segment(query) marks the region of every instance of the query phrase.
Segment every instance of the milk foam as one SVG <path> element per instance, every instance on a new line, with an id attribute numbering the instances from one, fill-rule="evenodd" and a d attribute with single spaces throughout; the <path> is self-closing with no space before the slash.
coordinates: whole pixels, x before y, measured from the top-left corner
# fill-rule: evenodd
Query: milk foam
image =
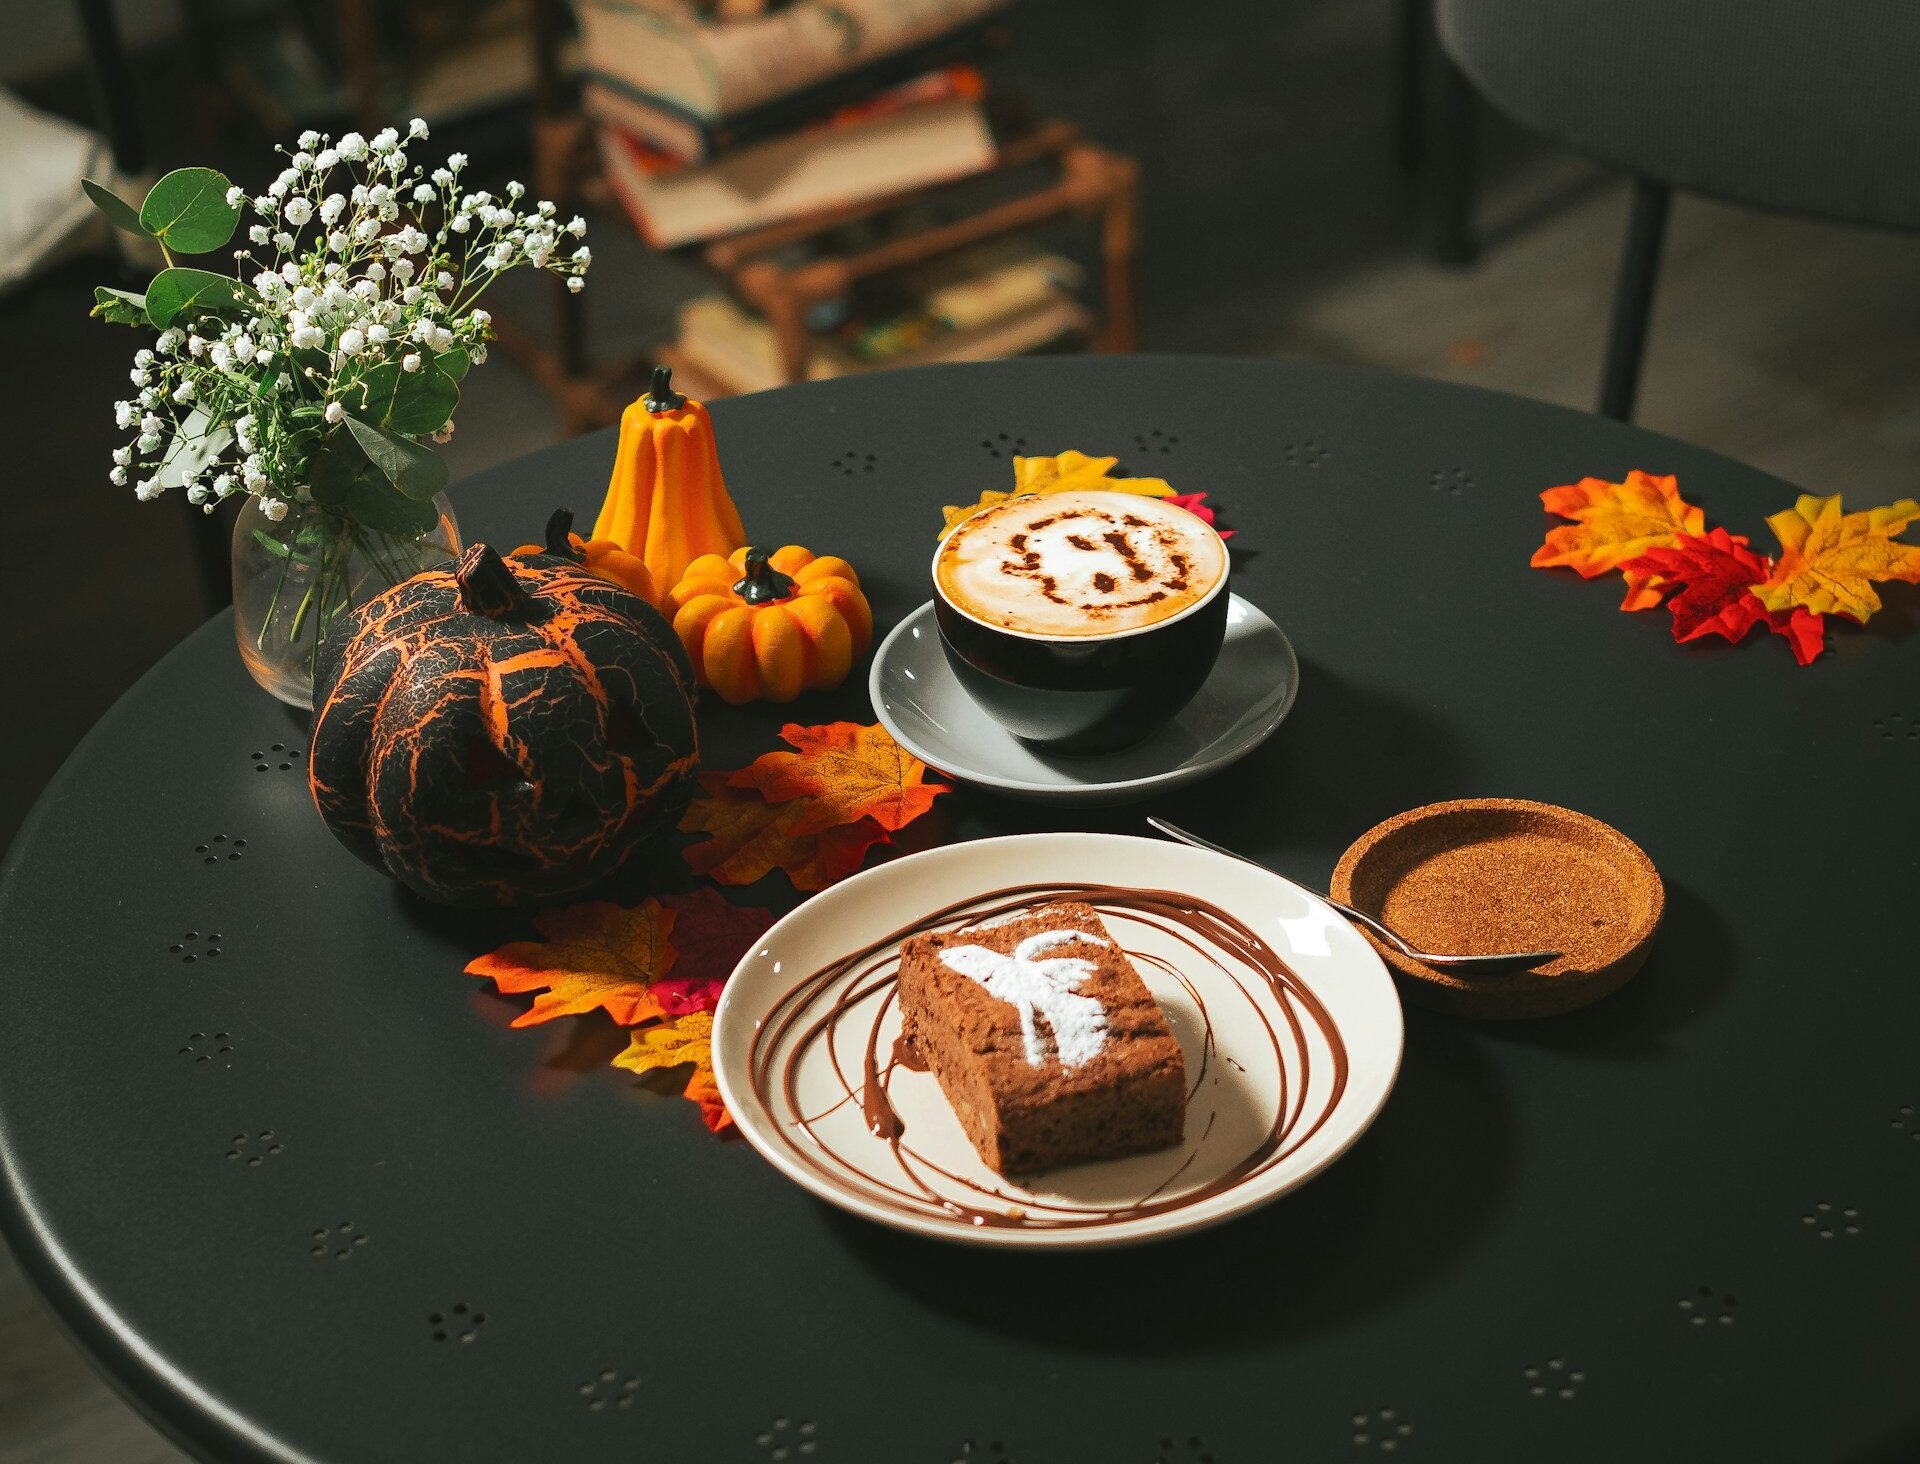
<path id="1" fill-rule="evenodd" d="M 1014 498 L 971 517 L 947 536 L 936 561 L 936 580 L 948 601 L 968 616 L 1008 630 L 1049 637 L 1105 636 L 1141 629 L 1177 615 L 1205 598 L 1227 571 L 1226 547 L 1208 525 L 1183 509 L 1138 495 L 1089 490 Z"/>

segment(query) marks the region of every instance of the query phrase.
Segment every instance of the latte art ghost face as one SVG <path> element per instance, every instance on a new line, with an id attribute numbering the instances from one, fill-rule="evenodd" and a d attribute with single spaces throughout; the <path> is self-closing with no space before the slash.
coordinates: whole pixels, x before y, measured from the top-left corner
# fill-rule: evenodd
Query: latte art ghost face
<path id="1" fill-rule="evenodd" d="M 1227 550 L 1212 528 L 1186 510 L 1136 495 L 1096 490 L 1015 498 L 970 517 L 947 536 L 935 563 L 936 580 L 947 601 L 963 614 L 999 629 L 1041 637 L 1100 637 L 1144 629 L 1181 614 L 1209 597 L 1227 572 Z"/>

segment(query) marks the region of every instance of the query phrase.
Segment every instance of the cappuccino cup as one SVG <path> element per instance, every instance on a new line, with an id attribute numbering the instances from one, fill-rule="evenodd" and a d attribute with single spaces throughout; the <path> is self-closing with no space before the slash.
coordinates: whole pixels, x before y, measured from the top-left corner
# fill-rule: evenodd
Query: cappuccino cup
<path id="1" fill-rule="evenodd" d="M 1110 753 L 1143 740 L 1173 719 L 1203 685 L 1221 649 L 1227 619 L 1229 554 L 1218 534 L 1198 516 L 1154 498 L 1109 491 L 1080 490 L 1014 498 L 981 509 L 945 534 L 934 557 L 935 614 L 945 657 L 960 686 L 996 721 L 1039 750 L 1068 754 Z"/>

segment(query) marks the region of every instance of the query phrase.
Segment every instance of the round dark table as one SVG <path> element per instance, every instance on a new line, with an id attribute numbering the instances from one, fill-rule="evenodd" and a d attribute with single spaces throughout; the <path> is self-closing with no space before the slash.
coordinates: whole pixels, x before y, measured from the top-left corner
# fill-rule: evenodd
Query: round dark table
<path id="1" fill-rule="evenodd" d="M 1586 414 L 1434 382 L 1265 362 L 1088 358 L 932 369 L 781 390 L 714 408 L 729 483 L 756 538 L 848 554 L 863 575 L 882 631 L 922 600 L 940 506 L 1011 485 L 1011 455 L 1082 447 L 1211 495 L 1236 537 L 1234 585 L 1284 626 L 1303 661 L 1298 706 L 1263 750 L 1212 781 L 1132 809 L 1057 810 L 959 790 L 896 847 L 1044 828 L 1140 829 L 1158 811 L 1322 887 L 1341 849 L 1376 820 L 1420 802 L 1472 794 L 1543 798 L 1597 814 L 1643 843 L 1668 880 L 1668 915 L 1647 968 L 1615 998 L 1555 1021 L 1479 1026 L 1411 1009 L 1402 1077 L 1381 1118 L 1351 1153 L 1302 1191 L 1222 1229 L 1137 1251 L 1024 1257 L 930 1244 L 843 1216 L 782 1179 L 745 1144 L 710 1138 L 692 1105 L 607 1068 L 598 1017 L 569 1032 L 505 1029 L 517 1009 L 461 973 L 471 956 L 531 932 L 523 916 L 455 914 L 418 904 L 334 844 L 307 802 L 302 724 L 246 680 L 224 615 L 193 635 L 121 700 L 74 752 L 11 847 L 1 888 L 0 1152 L 7 1238 L 84 1347 L 134 1403 L 186 1448 L 214 1460 L 939 1464 L 1254 1464 L 1376 1455 L 1469 1461 L 1908 1458 L 1919 1374 L 1920 986 L 1908 944 L 1920 822 L 1920 648 L 1908 594 L 1808 670 L 1777 644 L 1673 646 L 1663 614 L 1618 614 L 1618 585 L 1531 570 L 1543 488 L 1583 476 L 1672 471 L 1713 521 L 1756 536 L 1796 490 L 1713 454 Z M 557 503 L 595 507 L 613 451 L 597 434 L 479 476 L 454 493 L 468 538 L 525 542 Z M 782 720 L 870 719 L 863 666 L 843 689 L 785 708 L 703 709 L 711 765 L 733 767 L 772 747 Z M 672 847 L 615 883 L 613 899 L 687 880 Z M 797 901 L 780 874 L 731 897 L 784 910 Z M 436 1341 L 429 1317 L 461 1308 L 475 1339 Z"/>

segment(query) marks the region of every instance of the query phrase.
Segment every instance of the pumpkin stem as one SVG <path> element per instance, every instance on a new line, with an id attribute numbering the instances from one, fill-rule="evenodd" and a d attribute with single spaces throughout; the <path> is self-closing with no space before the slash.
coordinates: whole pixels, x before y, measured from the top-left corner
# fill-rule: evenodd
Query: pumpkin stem
<path id="1" fill-rule="evenodd" d="M 745 575 L 732 586 L 732 592 L 747 604 L 762 604 L 790 598 L 795 593 L 795 580 L 770 565 L 766 551 L 750 547 L 746 551 L 744 563 Z"/>
<path id="2" fill-rule="evenodd" d="M 571 534 L 573 515 L 572 509 L 563 507 L 555 510 L 547 522 L 545 533 L 545 550 L 547 554 L 581 562 L 584 557 L 573 545 Z"/>
<path id="3" fill-rule="evenodd" d="M 666 366 L 655 366 L 652 373 L 651 384 L 643 400 L 643 407 L 650 413 L 671 411 L 684 405 L 687 400 L 685 396 L 673 390 L 671 383 L 671 368 Z"/>
<path id="4" fill-rule="evenodd" d="M 477 542 L 467 549 L 455 569 L 454 574 L 463 608 L 469 613 L 497 620 L 515 613 L 526 599 L 512 571 L 490 545 Z"/>

